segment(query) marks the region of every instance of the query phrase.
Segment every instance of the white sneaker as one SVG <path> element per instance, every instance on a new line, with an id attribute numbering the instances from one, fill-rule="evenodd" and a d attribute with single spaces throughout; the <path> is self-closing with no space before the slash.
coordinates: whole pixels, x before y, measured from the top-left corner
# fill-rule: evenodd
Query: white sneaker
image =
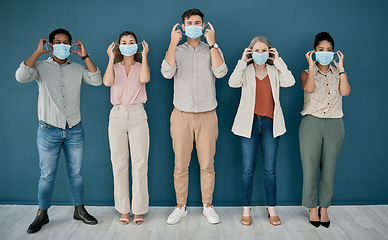
<path id="1" fill-rule="evenodd" d="M 207 206 L 205 203 L 203 206 L 203 214 L 207 219 L 207 221 L 211 224 L 218 224 L 220 221 L 219 217 L 215 210 L 213 206 L 207 207 Z"/>
<path id="2" fill-rule="evenodd" d="M 171 224 L 170 225 L 179 223 L 183 217 L 185 217 L 188 213 L 187 208 L 188 207 L 184 206 L 180 208 L 175 207 L 174 211 L 170 214 L 167 220 L 167 224 Z"/>

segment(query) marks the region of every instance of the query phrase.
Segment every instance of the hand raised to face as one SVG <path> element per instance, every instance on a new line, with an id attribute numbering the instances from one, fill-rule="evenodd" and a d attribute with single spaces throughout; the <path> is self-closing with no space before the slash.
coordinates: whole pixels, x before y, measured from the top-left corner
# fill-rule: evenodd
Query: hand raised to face
<path id="1" fill-rule="evenodd" d="M 48 43 L 49 41 L 45 38 L 41 38 L 39 42 L 38 47 L 36 51 L 39 55 L 41 55 L 45 53 L 49 53 L 52 51 L 45 49 L 44 48 L 44 44 Z"/>
<path id="2" fill-rule="evenodd" d="M 308 52 L 305 54 L 305 56 L 308 62 L 309 66 L 310 66 L 314 65 L 316 61 L 315 62 L 312 58 L 312 54 L 315 52 L 313 50 Z"/>
<path id="3" fill-rule="evenodd" d="M 211 29 L 206 29 L 205 32 L 204 36 L 206 39 L 209 46 L 210 44 L 210 46 L 215 44 L 216 43 L 215 40 L 215 31 L 213 26 L 209 21 L 208 24 L 210 28 Z"/>
<path id="4" fill-rule="evenodd" d="M 146 58 L 149 52 L 149 48 L 148 43 L 144 40 L 143 39 L 142 45 L 143 49 L 142 54 L 142 58 Z"/>
<path id="5" fill-rule="evenodd" d="M 177 28 L 179 24 L 178 22 L 177 24 L 175 24 L 171 32 L 171 44 L 176 45 L 174 46 L 178 45 L 179 42 L 182 38 L 182 31 L 178 29 Z"/>
<path id="6" fill-rule="evenodd" d="M 84 46 L 82 42 L 83 41 L 75 40 L 74 39 L 74 43 L 78 46 L 79 49 L 76 51 L 71 51 L 71 53 L 74 53 L 81 57 L 84 57 L 86 55 L 86 51 Z"/>
<path id="7" fill-rule="evenodd" d="M 270 53 L 274 56 L 270 56 L 269 59 L 271 59 L 273 61 L 279 57 L 279 53 L 277 52 L 276 48 L 271 48 L 269 49 L 269 53 Z"/>
<path id="8" fill-rule="evenodd" d="M 115 47 L 115 43 L 113 42 L 108 46 L 107 53 L 109 57 L 109 58 L 113 58 L 115 57 L 115 53 L 114 49 Z"/>
<path id="9" fill-rule="evenodd" d="M 340 69 L 343 69 L 344 68 L 343 65 L 344 56 L 342 52 L 340 51 L 337 52 L 338 57 L 338 61 L 337 63 L 334 59 L 333 62 L 336 67 L 342 71 L 344 71 Z"/>
<path id="10" fill-rule="evenodd" d="M 252 56 L 252 49 L 248 48 L 246 48 L 243 53 L 241 60 L 242 60 L 248 63 L 249 62 L 253 59 Z"/>

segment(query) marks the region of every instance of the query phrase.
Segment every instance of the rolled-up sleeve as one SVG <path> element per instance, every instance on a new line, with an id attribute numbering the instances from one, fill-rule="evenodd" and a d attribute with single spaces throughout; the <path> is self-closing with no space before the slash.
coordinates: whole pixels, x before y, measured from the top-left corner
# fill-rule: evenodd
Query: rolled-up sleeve
<path id="1" fill-rule="evenodd" d="M 100 69 L 99 71 L 98 67 L 96 72 L 89 72 L 87 68 L 85 68 L 83 72 L 82 81 L 90 85 L 94 86 L 98 86 L 102 84 L 102 79 Z"/>
<path id="2" fill-rule="evenodd" d="M 161 66 L 161 72 L 164 78 L 168 79 L 172 79 L 174 76 L 176 72 L 177 68 L 172 68 L 164 58 Z"/>
<path id="3" fill-rule="evenodd" d="M 225 76 L 227 74 L 228 70 L 227 65 L 225 63 L 224 57 L 222 51 L 219 49 L 218 49 L 222 59 L 223 59 L 224 62 L 217 68 L 213 68 L 213 67 L 211 68 L 215 77 L 217 78 L 221 78 Z"/>
<path id="4" fill-rule="evenodd" d="M 25 83 L 30 82 L 34 80 L 37 80 L 38 76 L 38 72 L 35 67 L 31 68 L 24 64 L 24 62 L 22 62 L 16 72 L 15 75 L 16 80 L 21 83 Z"/>

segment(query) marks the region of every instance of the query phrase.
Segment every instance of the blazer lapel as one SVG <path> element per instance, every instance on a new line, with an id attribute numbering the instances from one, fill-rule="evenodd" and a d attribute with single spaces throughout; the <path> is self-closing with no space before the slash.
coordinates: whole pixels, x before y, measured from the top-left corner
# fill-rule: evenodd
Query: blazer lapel
<path id="1" fill-rule="evenodd" d="M 276 92 L 277 84 L 275 80 L 277 79 L 276 76 L 276 68 L 273 66 L 267 64 L 267 71 L 270 82 L 272 94 L 275 103 L 277 100 L 277 96 Z"/>
<path id="2" fill-rule="evenodd" d="M 248 81 L 250 81 L 251 86 L 254 86 L 250 89 L 253 91 L 253 96 L 255 96 L 256 92 L 256 79 L 255 74 L 254 65 L 253 63 L 247 66 L 247 75 Z"/>

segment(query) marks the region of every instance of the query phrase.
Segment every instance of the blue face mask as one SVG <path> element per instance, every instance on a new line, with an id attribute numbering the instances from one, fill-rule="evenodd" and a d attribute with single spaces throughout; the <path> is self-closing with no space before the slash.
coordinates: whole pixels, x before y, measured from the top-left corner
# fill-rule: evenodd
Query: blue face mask
<path id="1" fill-rule="evenodd" d="M 119 48 L 122 55 L 127 56 L 131 56 L 135 54 L 136 53 L 137 53 L 138 48 L 138 44 L 134 44 L 124 45 L 120 44 L 122 45 L 119 45 Z"/>
<path id="2" fill-rule="evenodd" d="M 63 60 L 69 57 L 70 53 L 71 46 L 66 44 L 54 44 L 53 47 L 53 54 L 58 58 L 62 60 Z"/>
<path id="3" fill-rule="evenodd" d="M 252 55 L 252 57 L 255 63 L 259 65 L 262 65 L 263 64 L 268 60 L 269 56 L 269 52 L 260 53 L 256 52 L 253 52 Z"/>
<path id="4" fill-rule="evenodd" d="M 333 60 L 334 54 L 334 52 L 327 52 L 322 51 L 318 52 L 315 52 L 316 60 L 322 65 L 326 65 L 330 64 Z"/>
<path id="5" fill-rule="evenodd" d="M 195 25 L 192 25 L 185 27 L 185 35 L 190 38 L 193 39 L 195 39 L 203 35 L 202 28 L 203 27 Z"/>

